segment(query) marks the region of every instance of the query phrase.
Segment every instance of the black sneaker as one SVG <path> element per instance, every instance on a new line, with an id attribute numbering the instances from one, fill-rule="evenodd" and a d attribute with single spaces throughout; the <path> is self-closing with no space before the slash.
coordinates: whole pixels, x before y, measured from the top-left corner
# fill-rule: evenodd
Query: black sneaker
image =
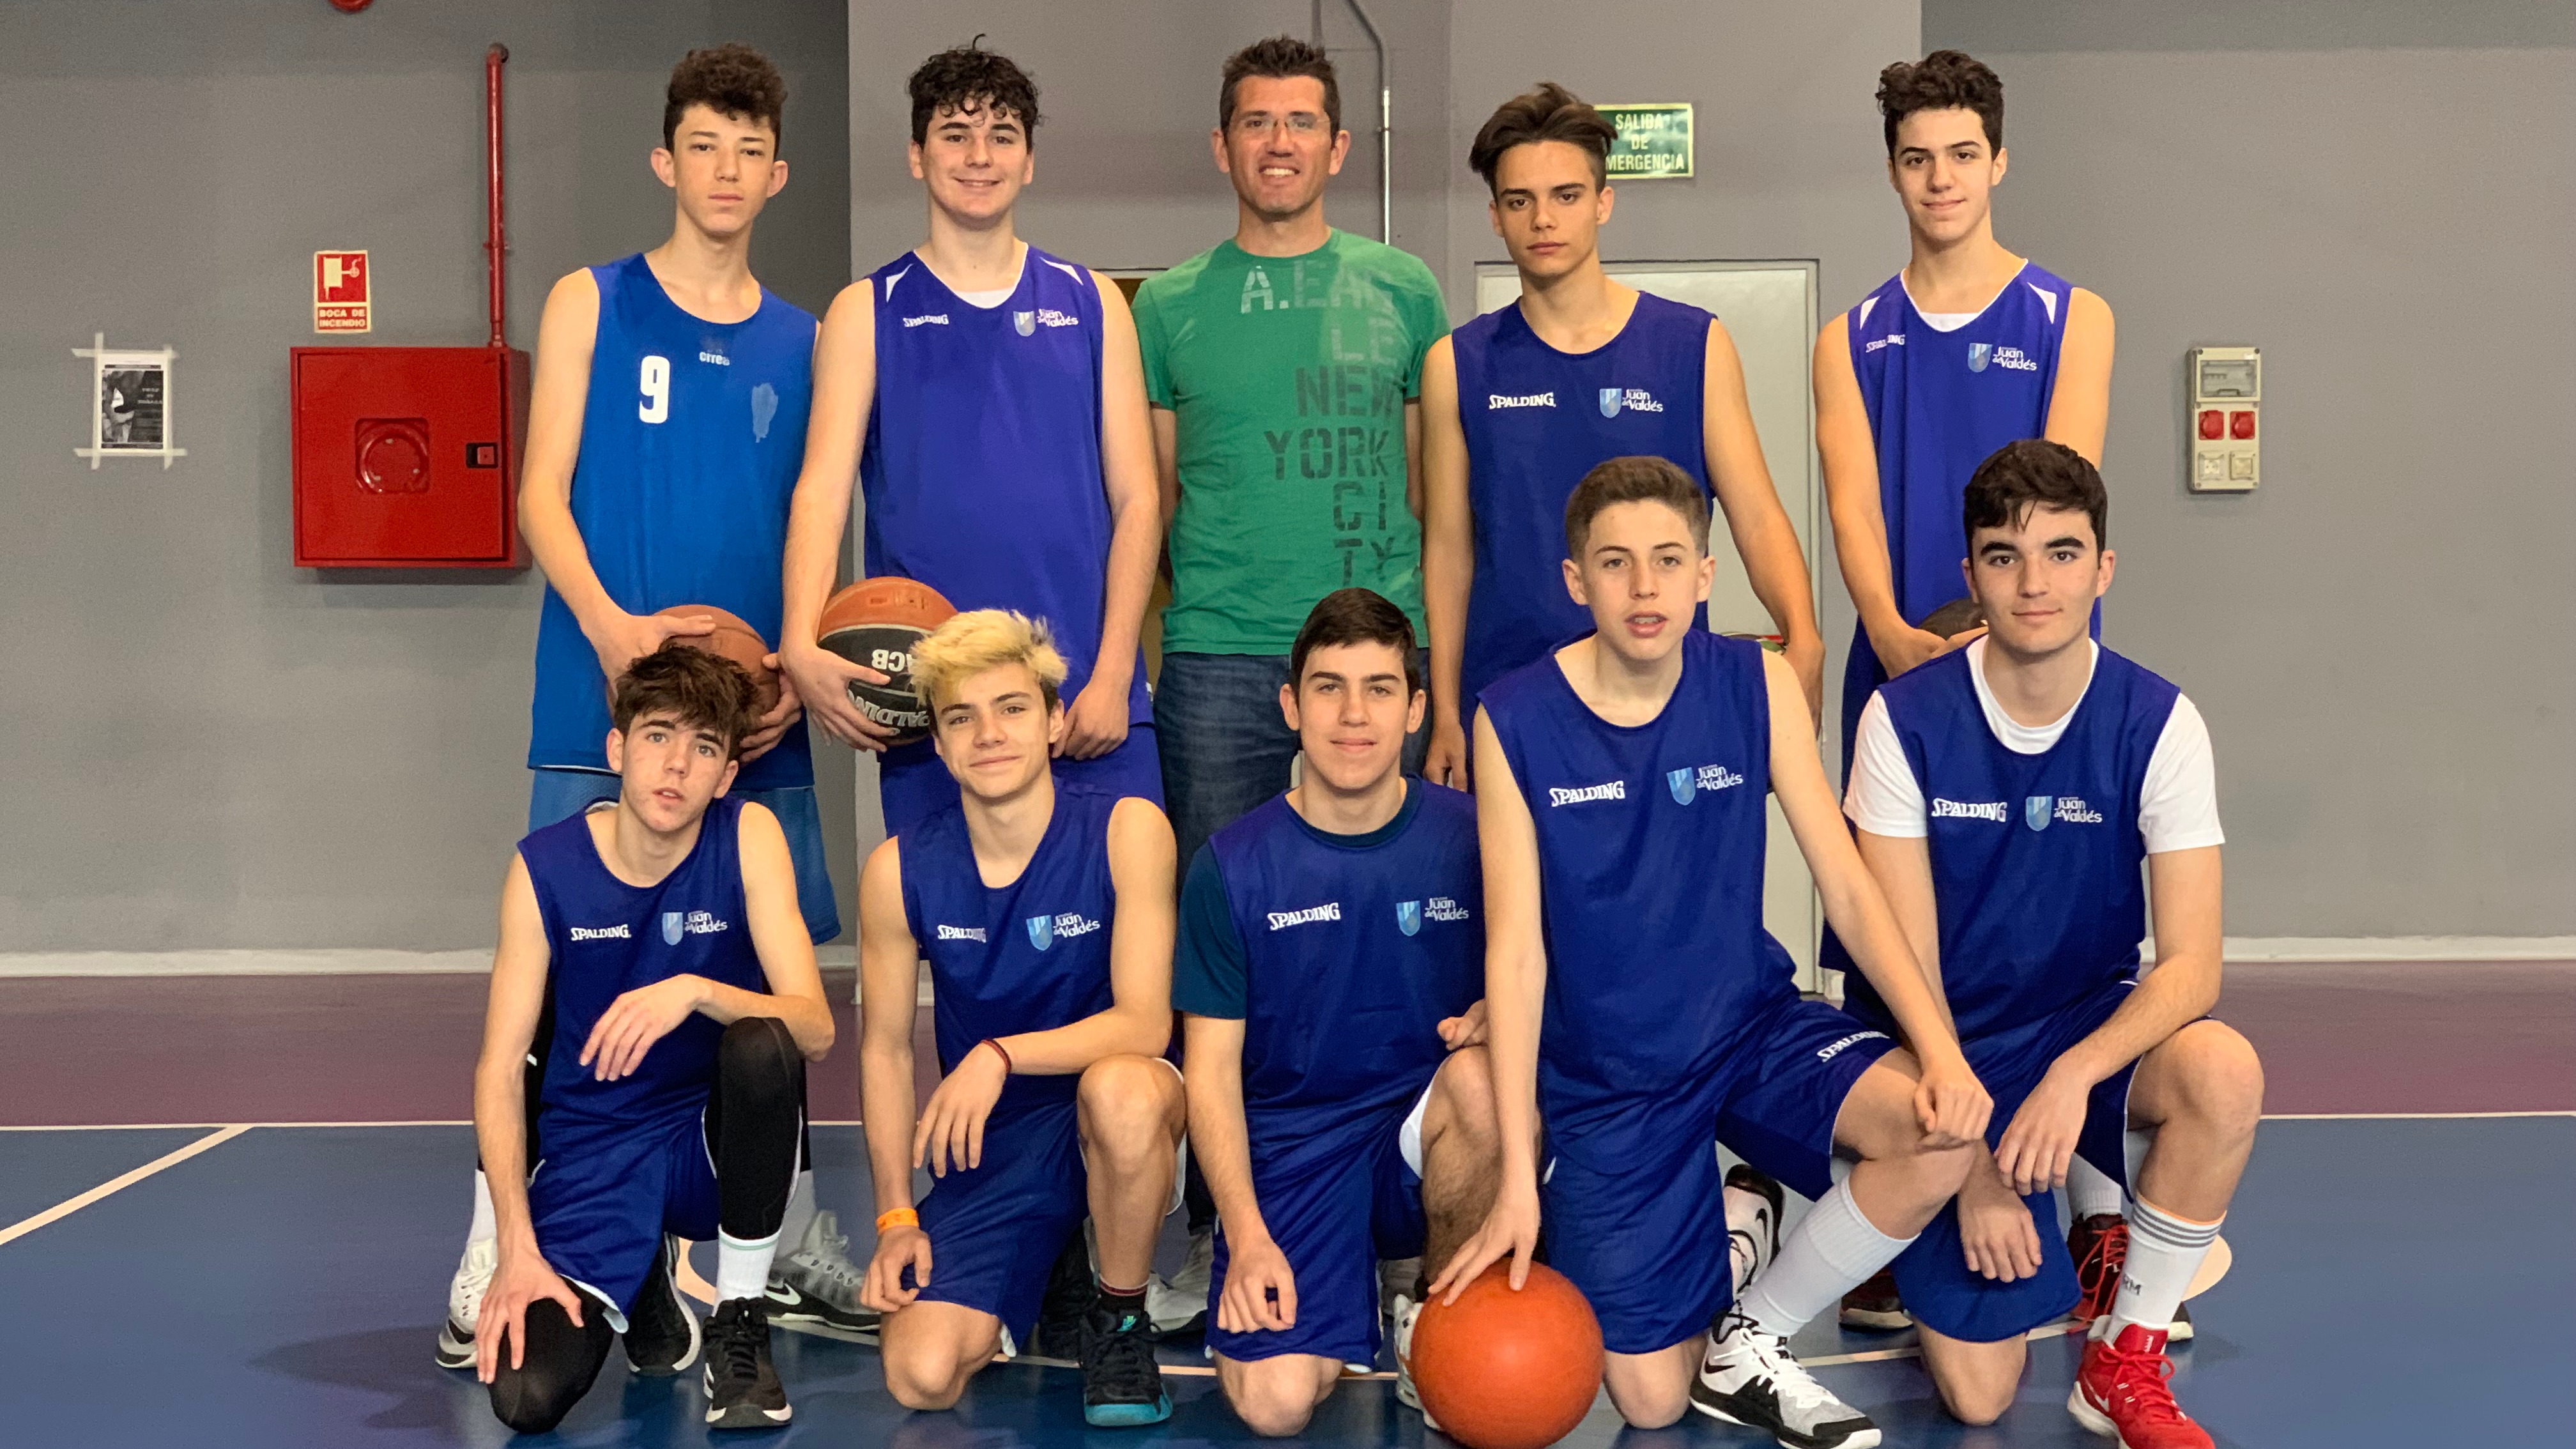
<path id="1" fill-rule="evenodd" d="M 1784 1449 L 1878 1449 L 1882 1431 L 1867 1414 L 1843 1402 L 1817 1382 L 1798 1361 L 1785 1338 L 1762 1330 L 1741 1312 L 1729 1310 L 1706 1345 L 1702 1363 L 1689 1388 L 1690 1407 L 1716 1419 L 1769 1432 Z"/>
<path id="2" fill-rule="evenodd" d="M 628 1316 L 628 1325 L 624 1340 L 630 1371 L 642 1376 L 670 1376 L 684 1372 L 697 1359 L 702 1343 L 700 1321 L 675 1285 L 677 1244 L 666 1235 Z"/>
<path id="3" fill-rule="evenodd" d="M 1729 1233 L 1733 1297 L 1740 1298 L 1748 1286 L 1778 1256 L 1785 1192 L 1780 1183 L 1746 1163 L 1730 1168 L 1724 1182 L 1722 1200 Z"/>
<path id="4" fill-rule="evenodd" d="M 881 1315 L 861 1305 L 858 1298 L 865 1272 L 847 1258 L 848 1238 L 838 1233 L 835 1213 L 825 1209 L 815 1214 L 798 1245 L 782 1245 L 767 1280 L 768 1318 L 773 1327 L 872 1345 L 878 1343 Z"/>
<path id="5" fill-rule="evenodd" d="M 1911 1320 L 1904 1309 L 1891 1270 L 1885 1268 L 1845 1295 L 1840 1306 L 1839 1321 L 1843 1327 L 1879 1331 L 1893 1331 L 1911 1326 Z"/>
<path id="6" fill-rule="evenodd" d="M 703 1382 L 709 1401 L 705 1422 L 712 1429 L 767 1429 L 787 1424 L 793 1416 L 773 1364 L 765 1306 L 758 1300 L 734 1299 L 719 1303 L 708 1329 L 708 1349 Z"/>
<path id="7" fill-rule="evenodd" d="M 1150 1324 L 1144 1312 L 1122 1311 L 1097 1300 L 1081 1326 L 1080 1363 L 1084 1386 L 1084 1419 L 1095 1427 L 1143 1426 L 1162 1422 L 1171 1415 L 1172 1405 L 1153 1352 Z"/>
<path id="8" fill-rule="evenodd" d="M 1076 1363 L 1082 1356 L 1084 1326 L 1096 1296 L 1096 1283 L 1092 1273 L 1086 1233 L 1077 1225 L 1054 1263 L 1045 1289 L 1032 1338 L 1024 1351 L 1037 1357 Z"/>

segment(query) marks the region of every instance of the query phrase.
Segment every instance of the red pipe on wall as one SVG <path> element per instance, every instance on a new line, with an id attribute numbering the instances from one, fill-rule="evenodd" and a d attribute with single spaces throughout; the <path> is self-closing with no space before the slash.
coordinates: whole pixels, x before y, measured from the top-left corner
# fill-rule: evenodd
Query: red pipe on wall
<path id="1" fill-rule="evenodd" d="M 505 348 L 505 248 L 502 133 L 502 67 L 509 57 L 505 45 L 493 43 L 485 57 L 487 126 L 487 205 L 488 235 L 485 245 L 488 261 L 490 334 L 488 346 L 497 349 Z"/>

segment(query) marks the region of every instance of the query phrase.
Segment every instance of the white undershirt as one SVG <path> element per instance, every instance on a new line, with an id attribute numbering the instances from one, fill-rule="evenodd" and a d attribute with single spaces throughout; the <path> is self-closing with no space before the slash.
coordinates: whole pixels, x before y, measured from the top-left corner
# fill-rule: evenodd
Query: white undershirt
<path id="1" fill-rule="evenodd" d="M 1935 313 L 1918 310 L 1916 315 L 1935 331 L 1945 333 L 1957 330 L 1981 316 L 1982 312 Z"/>
<path id="2" fill-rule="evenodd" d="M 990 310 L 1007 300 L 1017 289 L 1016 283 L 999 288 L 970 291 L 959 291 L 955 293 L 960 299 L 980 309 Z"/>
<path id="3" fill-rule="evenodd" d="M 2216 804 L 2213 753 L 2205 721 L 2188 697 L 2178 695 L 2152 754 L 2143 785 L 2138 821 L 2148 855 L 2222 844 L 2224 840 Z M 1871 697 L 1858 726 L 1852 775 L 1844 811 L 1861 829 L 1889 838 L 1922 838 L 1929 834 L 1924 796 L 1895 731 L 1883 697 Z M 2025 726 L 2007 716 L 1992 693 L 1984 675 L 1986 639 L 1980 638 L 1967 646 L 1967 666 L 1984 719 L 1995 740 L 2018 755 L 2038 755 L 2056 746 L 2083 698 L 2057 719 L 2041 726 Z M 2089 641 L 2087 693 L 2099 658 L 2099 646 Z"/>

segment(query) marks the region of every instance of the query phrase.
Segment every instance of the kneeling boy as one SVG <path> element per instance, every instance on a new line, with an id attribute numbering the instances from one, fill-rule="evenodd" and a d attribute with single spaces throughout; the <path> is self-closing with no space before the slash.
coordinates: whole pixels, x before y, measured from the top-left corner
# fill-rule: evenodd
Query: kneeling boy
<path id="1" fill-rule="evenodd" d="M 1426 708 L 1412 630 L 1402 610 L 1375 593 L 1354 587 L 1325 596 L 1296 637 L 1279 705 L 1301 742 L 1302 782 L 1214 835 L 1193 860 L 1184 890 L 1174 1003 L 1184 1013 L 1193 1141 L 1221 1219 L 1208 1340 L 1228 1402 L 1257 1434 L 1297 1434 L 1347 1364 L 1373 1364 L 1380 1341 L 1376 1263 L 1382 1259 L 1446 1260 L 1491 1204 L 1499 1161 L 1491 1077 L 1483 1048 L 1481 882 L 1472 798 L 1401 774 L 1402 747 Z M 1417 1284 L 1395 1302 L 1399 1362 L 1423 1293 Z M 1418 1407 L 1408 1377 L 1398 1395 Z"/>
<path id="2" fill-rule="evenodd" d="M 2261 1107 L 2261 1065 L 2242 1036 L 2204 1015 L 2218 1000 L 2221 969 L 2221 839 L 2207 726 L 2176 686 L 2091 641 L 2086 621 L 2112 579 L 2116 557 L 2102 545 L 2108 500 L 2095 466 L 2057 442 L 2011 443 L 1981 464 L 1965 491 L 1966 581 L 1990 624 L 1986 638 L 1883 684 L 1861 717 L 1847 814 L 1914 950 L 1943 989 L 1971 1064 L 1996 1098 L 1991 1134 L 1957 1200 L 1894 1265 L 1899 1294 L 1921 1328 L 1925 1363 L 1950 1410 L 1969 1423 L 1990 1423 L 2011 1403 L 2027 1354 L 2023 1335 L 2079 1301 L 2078 1267 L 2056 1237 L 2053 1196 L 2077 1154 L 2134 1192 L 2127 1230 L 2097 1234 L 2102 1285 L 2077 1310 L 2094 1323 L 2070 1409 L 2086 1426 L 2136 1449 L 2209 1449 L 2210 1437 L 2178 1409 L 2166 1384 L 2168 1326 L 2217 1232 L 2250 1151 Z M 1865 984 L 1853 985 L 1850 1008 L 1864 1023 L 1888 1027 L 1887 1008 Z M 2139 949 L 2151 896 L 2158 964 L 2141 980 Z M 2131 1173 L 2126 1138 L 2152 1132 L 2141 1170 Z"/>
<path id="3" fill-rule="evenodd" d="M 520 1433 L 551 1430 L 590 1387 L 618 1333 L 638 1374 L 684 1372 L 701 1350 L 699 1321 L 675 1288 L 676 1239 L 719 1241 L 717 1295 L 703 1379 L 712 1428 L 764 1428 L 786 1423 L 791 1413 L 770 1359 L 765 1286 L 801 1153 L 805 1060 L 823 1057 L 836 1034 L 797 901 L 794 865 L 779 821 L 762 805 L 724 796 L 757 715 L 751 680 L 728 660 L 673 642 L 636 661 L 617 683 L 605 753 L 622 780 L 617 800 L 532 833 L 521 842 L 505 883 L 485 1038 L 475 1077 L 476 1131 L 493 1190 L 500 1248 L 474 1348 L 496 1415 Z M 552 1019 L 538 1111 L 545 1158 L 526 1162 L 524 1076 L 541 1017 Z"/>
<path id="4" fill-rule="evenodd" d="M 1169 1044 L 1174 852 L 1170 825 L 1151 802 L 1056 784 L 1049 758 L 1068 726 L 1059 693 L 1067 667 L 1041 628 L 1020 614 L 982 610 L 958 614 L 914 647 L 912 681 L 932 714 L 937 754 L 960 787 L 960 799 L 875 849 L 860 876 L 863 1116 L 880 1217 L 863 1302 L 884 1313 L 881 1342 L 887 1390 L 908 1409 L 948 1409 L 992 1356 L 1027 1341 L 1056 1255 L 1089 1215 L 1097 1230 L 1101 1283 L 1079 1336 L 1087 1423 L 1145 1425 L 1168 1418 L 1171 1404 L 1152 1356 L 1143 1302 L 1157 1225 L 1171 1205 L 1184 1110 L 1180 1073 L 1159 1056 Z M 917 962 L 930 965 L 941 1081 L 916 1118 L 913 1053 Z M 915 1210 L 910 1173 L 926 1164 L 937 1183 Z"/>

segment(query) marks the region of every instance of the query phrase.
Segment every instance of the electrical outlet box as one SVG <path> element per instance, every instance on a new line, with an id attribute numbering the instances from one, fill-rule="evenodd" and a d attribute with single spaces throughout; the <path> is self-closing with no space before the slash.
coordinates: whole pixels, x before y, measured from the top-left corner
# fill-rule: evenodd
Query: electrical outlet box
<path id="1" fill-rule="evenodd" d="M 2187 485 L 2193 492 L 2249 492 L 2260 482 L 2260 445 L 2261 359 L 2258 347 L 2200 347 L 2187 354 Z"/>

